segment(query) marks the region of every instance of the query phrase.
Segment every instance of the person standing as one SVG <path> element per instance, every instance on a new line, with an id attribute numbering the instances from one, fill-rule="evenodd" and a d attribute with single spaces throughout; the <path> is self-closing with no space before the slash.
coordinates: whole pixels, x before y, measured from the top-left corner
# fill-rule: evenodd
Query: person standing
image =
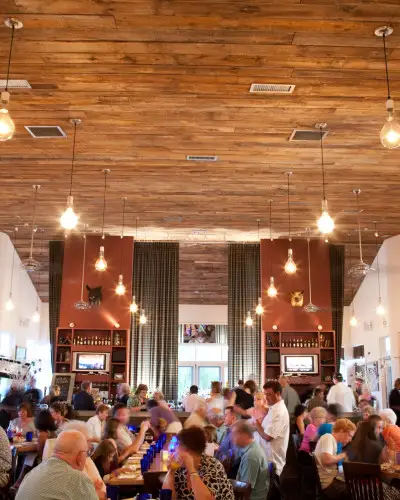
<path id="1" fill-rule="evenodd" d="M 125 383 L 121 383 L 117 385 L 117 396 L 116 401 L 117 403 L 121 403 L 125 405 L 127 405 L 131 390 L 129 384 Z"/>
<path id="2" fill-rule="evenodd" d="M 81 411 L 95 411 L 96 407 L 94 401 L 94 399 L 91 393 L 92 387 L 92 383 L 89 381 L 83 381 L 81 385 L 81 391 L 73 396 L 73 404 L 74 410 Z"/>
<path id="3" fill-rule="evenodd" d="M 397 419 L 396 423 L 399 427 L 400 423 L 400 378 L 397 378 L 394 383 L 394 387 L 390 393 L 389 398 L 389 407 L 395 412 Z"/>
<path id="4" fill-rule="evenodd" d="M 288 411 L 282 397 L 282 388 L 279 382 L 272 380 L 264 384 L 263 388 L 269 408 L 269 412 L 262 421 L 260 420 L 256 421 L 256 428 L 262 439 L 260 442 L 266 454 L 267 460 L 275 463 L 277 475 L 280 476 L 286 461 L 286 455 L 288 446 L 290 427 L 290 420 Z"/>
<path id="5" fill-rule="evenodd" d="M 300 399 L 297 391 L 290 386 L 288 378 L 285 376 L 280 376 L 279 382 L 282 388 L 282 397 L 290 415 L 293 415 L 295 410 L 296 406 L 300 404 Z"/>
<path id="6" fill-rule="evenodd" d="M 185 412 L 192 413 L 198 403 L 204 403 L 204 398 L 198 395 L 198 386 L 194 385 L 193 384 L 190 388 L 190 393 L 185 399 L 183 403 L 184 408 Z"/>
<path id="7" fill-rule="evenodd" d="M 99 404 L 96 410 L 96 414 L 92 417 L 87 420 L 86 425 L 88 432 L 90 442 L 100 443 L 102 439 L 104 433 L 105 423 L 109 415 L 109 406 L 104 404 Z"/>
<path id="8" fill-rule="evenodd" d="M 253 427 L 245 420 L 239 420 L 232 426 L 232 439 L 235 445 L 239 448 L 241 459 L 236 479 L 250 484 L 252 489 L 250 497 L 250 500 L 265 500 L 269 489 L 269 473 L 268 462 L 260 445 L 255 442 L 253 435 Z"/>
<path id="9" fill-rule="evenodd" d="M 139 384 L 134 394 L 128 398 L 127 406 L 130 410 L 132 412 L 147 411 L 147 406 L 148 399 L 147 397 L 148 389 L 147 385 L 143 384 Z"/>
<path id="10" fill-rule="evenodd" d="M 327 398 L 327 404 L 338 404 L 343 412 L 352 412 L 355 405 L 355 399 L 354 394 L 351 388 L 346 385 L 343 381 L 343 377 L 341 373 L 335 373 L 333 377 L 334 386 L 331 387 L 328 393 Z"/>
<path id="11" fill-rule="evenodd" d="M 244 418 L 250 418 L 246 411 L 254 406 L 254 394 L 256 393 L 257 387 L 256 383 L 252 380 L 247 380 L 243 386 L 243 388 L 237 387 L 233 390 L 228 406 L 234 406 L 235 412 L 239 414 Z"/>
<path id="12" fill-rule="evenodd" d="M 57 438 L 52 457 L 35 468 L 25 477 L 20 487 L 16 496 L 16 500 L 45 500 L 50 498 L 53 500 L 74 500 L 78 499 L 93 500 L 100 500 L 95 487 L 88 477 L 82 473 L 85 466 L 88 450 L 87 442 L 84 436 L 78 431 L 65 431 Z"/>
<path id="13" fill-rule="evenodd" d="M 318 388 L 315 388 L 313 396 L 309 401 L 307 405 L 307 408 L 309 412 L 314 408 L 319 407 L 325 408 L 326 409 L 328 405 L 327 404 L 324 398 L 324 392 L 320 387 L 316 387 Z"/>
<path id="14" fill-rule="evenodd" d="M 23 401 L 27 403 L 30 403 L 33 407 L 39 404 L 43 397 L 43 394 L 41 390 L 36 387 L 37 382 L 35 377 L 32 377 L 28 385 L 28 389 L 25 392 L 23 396 Z"/>

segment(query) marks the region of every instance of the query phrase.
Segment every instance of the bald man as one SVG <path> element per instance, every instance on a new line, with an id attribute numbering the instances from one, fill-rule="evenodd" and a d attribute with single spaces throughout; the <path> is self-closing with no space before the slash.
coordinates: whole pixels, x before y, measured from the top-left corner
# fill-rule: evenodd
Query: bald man
<path id="1" fill-rule="evenodd" d="M 77 431 L 64 431 L 57 438 L 53 452 L 52 457 L 35 468 L 26 476 L 21 485 L 16 496 L 16 500 L 75 500 L 79 499 L 92 500 L 99 500 L 94 486 L 87 476 L 82 473 L 85 465 L 88 449 L 87 442 L 83 434 Z"/>

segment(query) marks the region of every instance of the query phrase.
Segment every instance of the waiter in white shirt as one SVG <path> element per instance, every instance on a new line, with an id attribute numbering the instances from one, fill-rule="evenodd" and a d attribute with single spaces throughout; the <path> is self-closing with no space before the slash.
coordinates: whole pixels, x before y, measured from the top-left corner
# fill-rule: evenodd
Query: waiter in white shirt
<path id="1" fill-rule="evenodd" d="M 267 460 L 273 462 L 276 467 L 276 472 L 279 477 L 286 462 L 286 455 L 288 446 L 290 427 L 290 420 L 288 411 L 282 397 L 282 387 L 279 382 L 272 380 L 265 383 L 263 387 L 269 409 L 268 413 L 263 420 L 256 421 L 256 428 L 261 437 L 260 443 L 266 454 Z"/>
<path id="2" fill-rule="evenodd" d="M 352 389 L 346 385 L 343 381 L 343 377 L 341 373 L 337 373 L 333 375 L 333 381 L 335 385 L 331 387 L 328 393 L 327 398 L 327 404 L 338 404 L 343 412 L 352 412 L 356 406 L 354 394 Z"/>
<path id="3" fill-rule="evenodd" d="M 190 393 L 185 399 L 183 404 L 185 411 L 185 412 L 192 413 L 195 409 L 197 405 L 205 402 L 204 398 L 198 395 L 198 388 L 195 384 L 190 387 Z"/>

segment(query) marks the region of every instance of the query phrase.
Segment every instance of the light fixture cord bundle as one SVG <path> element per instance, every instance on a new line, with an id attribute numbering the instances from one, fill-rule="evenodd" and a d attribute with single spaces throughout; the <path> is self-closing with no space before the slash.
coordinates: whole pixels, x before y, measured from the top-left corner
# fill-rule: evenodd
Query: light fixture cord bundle
<path id="1" fill-rule="evenodd" d="M 102 225 L 102 237 L 104 240 L 105 236 L 104 233 L 105 215 L 106 200 L 107 182 L 107 175 L 108 173 L 106 169 L 104 172 L 105 175 L 104 180 L 104 187 L 103 206 Z"/>
<path id="2" fill-rule="evenodd" d="M 312 302 L 312 297 L 311 278 L 311 271 L 310 252 L 310 239 L 308 236 L 307 240 L 308 258 L 308 270 L 309 288 L 309 292 L 310 296 L 309 299 L 310 305 Z"/>
<path id="3" fill-rule="evenodd" d="M 388 63 L 387 59 L 386 46 L 386 34 L 384 31 L 382 36 L 383 40 L 384 54 L 385 65 L 386 75 L 386 81 L 387 85 L 388 99 L 391 99 L 390 87 L 389 80 Z"/>
<path id="4" fill-rule="evenodd" d="M 70 183 L 69 196 L 73 195 L 72 194 L 73 177 L 74 171 L 75 152 L 76 142 L 76 134 L 77 124 L 78 123 L 74 122 L 74 131 L 73 142 L 72 157 L 71 170 L 70 179 Z"/>
<path id="5" fill-rule="evenodd" d="M 32 260 L 33 256 L 33 247 L 35 228 L 36 209 L 37 193 L 39 188 L 38 185 L 35 185 L 34 188 L 35 191 L 34 200 L 33 216 L 32 225 L 31 241 L 30 250 L 30 257 Z"/>
<path id="6" fill-rule="evenodd" d="M 15 28 L 14 24 L 12 24 L 12 30 L 10 47 L 9 54 L 8 65 L 7 70 L 6 83 L 5 90 L 7 93 L 8 89 L 8 86 L 10 73 L 11 63 L 12 51 L 14 38 Z"/>
<path id="7" fill-rule="evenodd" d="M 376 227 L 376 223 L 374 223 L 375 225 L 375 230 L 376 246 L 376 250 L 377 268 L 377 272 L 378 288 L 378 292 L 379 300 L 381 299 L 381 295 L 380 276 L 379 257 L 379 245 L 378 238 L 379 236 Z"/>
<path id="8" fill-rule="evenodd" d="M 36 284 L 37 290 L 37 303 L 36 307 L 38 310 L 39 304 L 39 290 L 41 275 L 41 267 L 40 265 L 38 272 Z M 40 250 L 39 256 L 40 258 L 41 259 L 43 251 L 44 242 L 43 233 L 43 229 L 40 231 L 42 232 L 42 236 Z"/>
<path id="9" fill-rule="evenodd" d="M 122 274 L 123 253 L 123 240 L 124 236 L 125 220 L 125 215 L 126 197 L 122 198 L 123 202 L 122 216 L 122 220 L 121 239 L 121 246 L 120 265 L 120 274 Z"/>
<path id="10" fill-rule="evenodd" d="M 287 175 L 288 179 L 287 181 L 288 193 L 287 197 L 288 207 L 288 223 L 289 237 L 289 241 L 291 241 L 291 219 L 290 200 L 290 174 Z"/>
<path id="11" fill-rule="evenodd" d="M 323 129 L 324 128 L 320 127 L 320 140 L 321 160 L 322 178 L 323 198 L 324 202 L 326 200 L 325 183 L 325 177 L 324 162 L 323 143 Z"/>
<path id="12" fill-rule="evenodd" d="M 85 224 L 83 238 L 84 239 L 83 258 L 82 272 L 81 291 L 81 302 L 83 302 L 84 281 L 85 266 L 86 254 L 86 243 L 87 239 L 86 234 L 86 226 Z"/>
<path id="13" fill-rule="evenodd" d="M 16 248 L 17 236 L 18 228 L 19 227 L 15 226 L 14 231 L 14 246 L 13 251 L 12 264 L 10 282 L 10 292 L 9 294 L 11 297 L 12 293 L 12 287 L 13 281 L 14 267 Z"/>
<path id="14" fill-rule="evenodd" d="M 363 262 L 362 247 L 361 231 L 360 214 L 359 198 L 359 194 L 357 191 L 356 195 L 357 199 L 357 205 L 358 223 L 359 242 L 360 260 L 360 262 Z"/>
<path id="15" fill-rule="evenodd" d="M 271 243 L 273 241 L 272 234 L 272 200 L 270 200 L 269 203 L 269 212 L 270 230 L 270 239 Z M 272 253 L 270 253 L 270 276 L 272 276 Z"/>

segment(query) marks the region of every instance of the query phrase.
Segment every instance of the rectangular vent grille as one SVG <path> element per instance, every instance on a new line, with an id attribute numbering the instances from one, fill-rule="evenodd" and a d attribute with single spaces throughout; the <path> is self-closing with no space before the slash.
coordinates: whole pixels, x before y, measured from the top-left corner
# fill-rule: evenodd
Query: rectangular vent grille
<path id="1" fill-rule="evenodd" d="M 321 137 L 320 130 L 317 129 L 313 130 L 302 130 L 294 129 L 289 139 L 289 141 L 300 141 L 298 142 L 305 141 L 320 141 Z M 325 130 L 323 132 L 323 139 L 325 138 L 329 131 Z"/>
<path id="2" fill-rule="evenodd" d="M 26 80 L 9 80 L 8 83 L 8 88 L 11 89 L 30 89 L 32 88 L 28 81 Z M 0 88 L 4 89 L 6 86 L 7 81 L 4 79 L 0 79 Z"/>
<path id="3" fill-rule="evenodd" d="M 250 89 L 250 93 L 257 93 L 280 94 L 290 94 L 294 92 L 295 85 L 272 84 L 264 84 L 252 83 Z"/>
<path id="4" fill-rule="evenodd" d="M 216 156 L 196 155 L 187 155 L 186 159 L 189 161 L 209 162 L 213 162 L 218 160 L 218 157 Z"/>
<path id="5" fill-rule="evenodd" d="M 60 126 L 25 126 L 25 128 L 30 134 L 33 138 L 40 139 L 58 138 L 67 137 L 65 133 Z"/>
<path id="6" fill-rule="evenodd" d="M 169 217 L 167 216 L 163 218 L 164 223 L 165 222 L 182 222 L 182 216 L 171 216 Z"/>

